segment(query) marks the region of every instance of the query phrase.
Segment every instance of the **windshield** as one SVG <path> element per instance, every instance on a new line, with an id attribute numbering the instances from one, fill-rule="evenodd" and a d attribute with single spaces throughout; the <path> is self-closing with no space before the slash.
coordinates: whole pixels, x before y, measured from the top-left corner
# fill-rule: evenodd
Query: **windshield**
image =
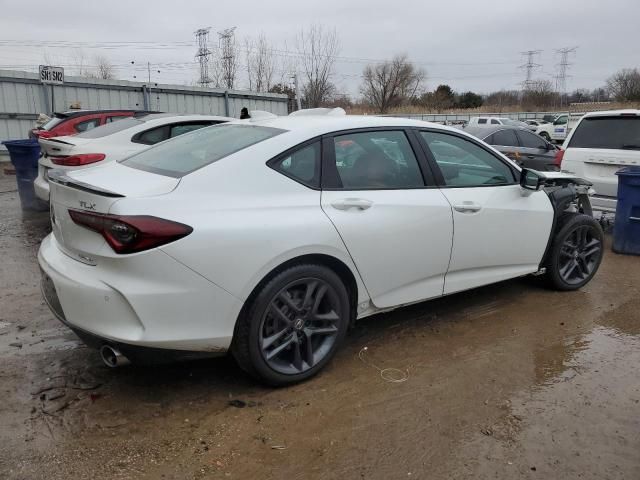
<path id="1" fill-rule="evenodd" d="M 600 117 L 589 117 L 584 119 L 578 126 L 570 141 L 568 148 L 590 148 L 613 149 L 627 149 L 631 150 L 640 149 L 640 116 L 619 116 L 607 117 L 604 116 Z"/>
<path id="2" fill-rule="evenodd" d="M 260 126 L 232 124 L 224 124 L 204 128 L 180 136 L 151 148 L 122 161 L 121 163 L 130 167 L 162 175 L 178 178 L 248 147 L 285 132 L 285 130 Z"/>
<path id="3" fill-rule="evenodd" d="M 101 138 L 127 129 L 145 123 L 134 118 L 126 118 L 124 119 L 109 123 L 86 131 L 77 135 L 77 137 L 90 139 Z"/>

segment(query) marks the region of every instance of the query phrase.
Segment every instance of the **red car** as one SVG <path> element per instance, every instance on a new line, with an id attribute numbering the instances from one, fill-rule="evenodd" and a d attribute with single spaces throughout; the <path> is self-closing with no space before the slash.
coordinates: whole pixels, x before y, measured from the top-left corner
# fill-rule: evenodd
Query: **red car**
<path id="1" fill-rule="evenodd" d="M 41 127 L 30 130 L 29 135 L 30 138 L 50 138 L 54 137 L 74 135 L 117 120 L 142 114 L 157 113 L 137 110 L 82 110 L 70 111 L 62 113 L 55 113 L 51 119 Z"/>

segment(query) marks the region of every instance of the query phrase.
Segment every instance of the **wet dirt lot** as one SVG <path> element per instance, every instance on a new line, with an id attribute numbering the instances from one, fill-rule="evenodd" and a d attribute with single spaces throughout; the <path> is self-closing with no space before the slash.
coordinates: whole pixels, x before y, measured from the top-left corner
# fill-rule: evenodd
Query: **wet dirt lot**
<path id="1" fill-rule="evenodd" d="M 607 254 L 597 277 L 579 293 L 552 293 L 528 279 L 511 281 L 359 321 L 335 360 L 320 375 L 304 384 L 276 390 L 259 387 L 226 358 L 154 367 L 129 367 L 112 371 L 102 366 L 96 353 L 84 347 L 73 333 L 54 319 L 41 300 L 36 255 L 39 242 L 49 229 L 46 213 L 22 219 L 13 178 L 0 176 L 0 478 L 15 479 L 154 479 L 245 478 L 268 479 L 405 479 L 521 479 L 640 479 L 640 258 Z M 403 382 L 386 381 L 403 373 L 408 378 Z"/>

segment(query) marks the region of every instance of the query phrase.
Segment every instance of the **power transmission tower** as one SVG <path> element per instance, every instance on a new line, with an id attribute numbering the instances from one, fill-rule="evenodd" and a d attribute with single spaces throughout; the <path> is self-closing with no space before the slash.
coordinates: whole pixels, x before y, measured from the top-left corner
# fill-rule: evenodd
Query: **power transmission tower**
<path id="1" fill-rule="evenodd" d="M 200 72 L 199 84 L 203 87 L 207 87 L 211 82 L 209 75 L 209 60 L 211 53 L 210 49 L 208 47 L 208 38 L 210 27 L 199 29 L 194 32 L 198 43 L 198 50 L 195 57 L 199 60 Z"/>
<path id="2" fill-rule="evenodd" d="M 236 74 L 236 60 L 237 54 L 234 33 L 236 27 L 232 27 L 218 32 L 220 45 L 223 83 L 227 88 L 233 88 Z"/>
<path id="3" fill-rule="evenodd" d="M 520 66 L 520 68 L 524 68 L 526 71 L 526 77 L 522 84 L 523 90 L 528 90 L 532 86 L 534 69 L 542 66 L 535 62 L 535 57 L 541 53 L 541 50 L 528 50 L 530 51 L 521 52 L 522 55 L 526 57 L 526 63 Z"/>
<path id="4" fill-rule="evenodd" d="M 570 54 L 575 52 L 578 47 L 567 47 L 555 50 L 556 53 L 560 55 L 560 62 L 555 66 L 559 69 L 556 78 L 556 89 L 560 96 L 560 108 L 563 104 L 563 97 L 566 93 L 566 80 L 568 76 L 567 74 L 568 68 L 571 64 L 568 60 Z"/>

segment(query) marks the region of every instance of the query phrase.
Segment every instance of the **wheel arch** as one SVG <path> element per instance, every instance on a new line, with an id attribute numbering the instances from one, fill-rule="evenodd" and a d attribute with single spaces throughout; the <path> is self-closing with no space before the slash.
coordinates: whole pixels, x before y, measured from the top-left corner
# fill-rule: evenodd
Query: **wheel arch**
<path id="1" fill-rule="evenodd" d="M 291 255 L 284 259 L 280 259 L 276 264 L 266 267 L 260 275 L 258 281 L 254 280 L 247 288 L 247 294 L 243 295 L 244 301 L 243 305 L 236 320 L 236 326 L 238 323 L 238 319 L 244 315 L 255 297 L 266 284 L 275 276 L 281 272 L 293 266 L 303 264 L 315 264 L 324 266 L 335 272 L 343 281 L 349 293 L 351 313 L 351 323 L 355 322 L 358 303 L 369 297 L 365 287 L 354 265 L 350 260 L 338 258 L 338 256 L 327 253 L 300 253 Z"/>

